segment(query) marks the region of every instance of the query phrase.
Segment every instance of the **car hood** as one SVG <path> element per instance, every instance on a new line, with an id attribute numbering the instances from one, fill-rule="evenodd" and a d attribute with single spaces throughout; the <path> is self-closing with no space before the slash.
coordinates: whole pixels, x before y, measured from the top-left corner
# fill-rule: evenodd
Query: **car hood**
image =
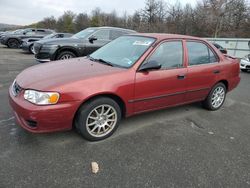
<path id="1" fill-rule="evenodd" d="M 126 70 L 118 67 L 113 67 L 96 62 L 90 61 L 88 58 L 85 57 L 81 58 L 76 58 L 68 60 L 57 61 L 38 65 L 33 66 L 25 70 L 18 75 L 16 79 L 17 83 L 24 89 L 32 89 L 44 91 L 50 91 L 66 84 L 85 80 L 86 79 L 90 79 L 98 77 L 101 77 Z"/>
<path id="2" fill-rule="evenodd" d="M 70 45 L 77 43 L 82 43 L 82 40 L 75 38 L 57 38 L 53 39 L 44 39 L 38 42 L 41 44 L 47 44 L 45 45 L 52 44 L 58 44 L 56 45 L 65 44 L 72 44 Z"/>

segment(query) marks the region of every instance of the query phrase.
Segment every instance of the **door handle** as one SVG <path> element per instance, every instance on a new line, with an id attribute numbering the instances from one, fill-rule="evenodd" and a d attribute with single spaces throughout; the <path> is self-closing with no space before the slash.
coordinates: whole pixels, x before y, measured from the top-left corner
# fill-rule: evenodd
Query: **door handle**
<path id="1" fill-rule="evenodd" d="M 186 76 L 184 75 L 177 75 L 177 79 L 182 80 L 183 78 L 184 80 Z"/>
<path id="2" fill-rule="evenodd" d="M 220 70 L 214 70 L 213 73 L 215 74 L 219 74 L 220 72 Z"/>

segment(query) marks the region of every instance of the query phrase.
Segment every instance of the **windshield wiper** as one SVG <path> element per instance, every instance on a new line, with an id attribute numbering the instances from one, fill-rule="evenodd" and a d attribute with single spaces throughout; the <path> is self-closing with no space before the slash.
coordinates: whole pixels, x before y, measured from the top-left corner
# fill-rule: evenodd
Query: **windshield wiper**
<path id="1" fill-rule="evenodd" d="M 104 64 L 108 65 L 113 67 L 114 65 L 110 62 L 100 58 L 101 59 L 96 59 L 88 55 L 87 57 L 92 61 L 96 61 L 101 63 Z"/>

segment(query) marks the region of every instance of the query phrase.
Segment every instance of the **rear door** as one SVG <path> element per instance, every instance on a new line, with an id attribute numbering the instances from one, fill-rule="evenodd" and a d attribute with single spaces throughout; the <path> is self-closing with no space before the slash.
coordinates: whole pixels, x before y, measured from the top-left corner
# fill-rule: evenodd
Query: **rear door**
<path id="1" fill-rule="evenodd" d="M 217 78 L 221 71 L 220 65 L 219 62 L 219 58 L 216 54 L 211 47 L 209 47 L 206 43 L 202 41 L 190 40 L 191 41 L 186 41 L 186 45 L 188 54 L 188 62 L 187 85 L 187 101 L 196 101 L 205 99 L 214 83 L 216 83 Z"/>
<path id="2" fill-rule="evenodd" d="M 184 101 L 186 89 L 186 79 L 187 69 L 184 62 L 184 54 L 182 42 L 181 40 L 174 40 L 172 41 L 166 41 L 160 44 L 148 59 L 144 63 L 151 61 L 155 61 L 162 66 L 160 70 L 150 70 L 136 73 L 135 88 L 134 109 L 135 113 L 162 108 L 165 107 L 183 103 Z"/>

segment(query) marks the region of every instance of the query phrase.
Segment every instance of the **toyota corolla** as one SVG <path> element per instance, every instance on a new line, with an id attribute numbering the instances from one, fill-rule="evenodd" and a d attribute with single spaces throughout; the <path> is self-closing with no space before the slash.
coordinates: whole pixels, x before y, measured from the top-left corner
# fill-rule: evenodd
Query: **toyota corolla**
<path id="1" fill-rule="evenodd" d="M 134 34 L 120 37 L 104 46 L 87 57 L 64 60 L 33 66 L 25 70 L 18 75 L 9 89 L 10 103 L 13 109 L 17 122 L 26 130 L 37 133 L 68 130 L 75 126 L 85 139 L 92 141 L 102 140 L 112 135 L 118 126 L 121 118 L 149 111 L 201 101 L 204 107 L 209 110 L 217 110 L 223 105 L 227 93 L 236 87 L 240 81 L 238 60 L 224 55 L 210 43 L 200 38 L 179 35 L 159 34 Z"/>

